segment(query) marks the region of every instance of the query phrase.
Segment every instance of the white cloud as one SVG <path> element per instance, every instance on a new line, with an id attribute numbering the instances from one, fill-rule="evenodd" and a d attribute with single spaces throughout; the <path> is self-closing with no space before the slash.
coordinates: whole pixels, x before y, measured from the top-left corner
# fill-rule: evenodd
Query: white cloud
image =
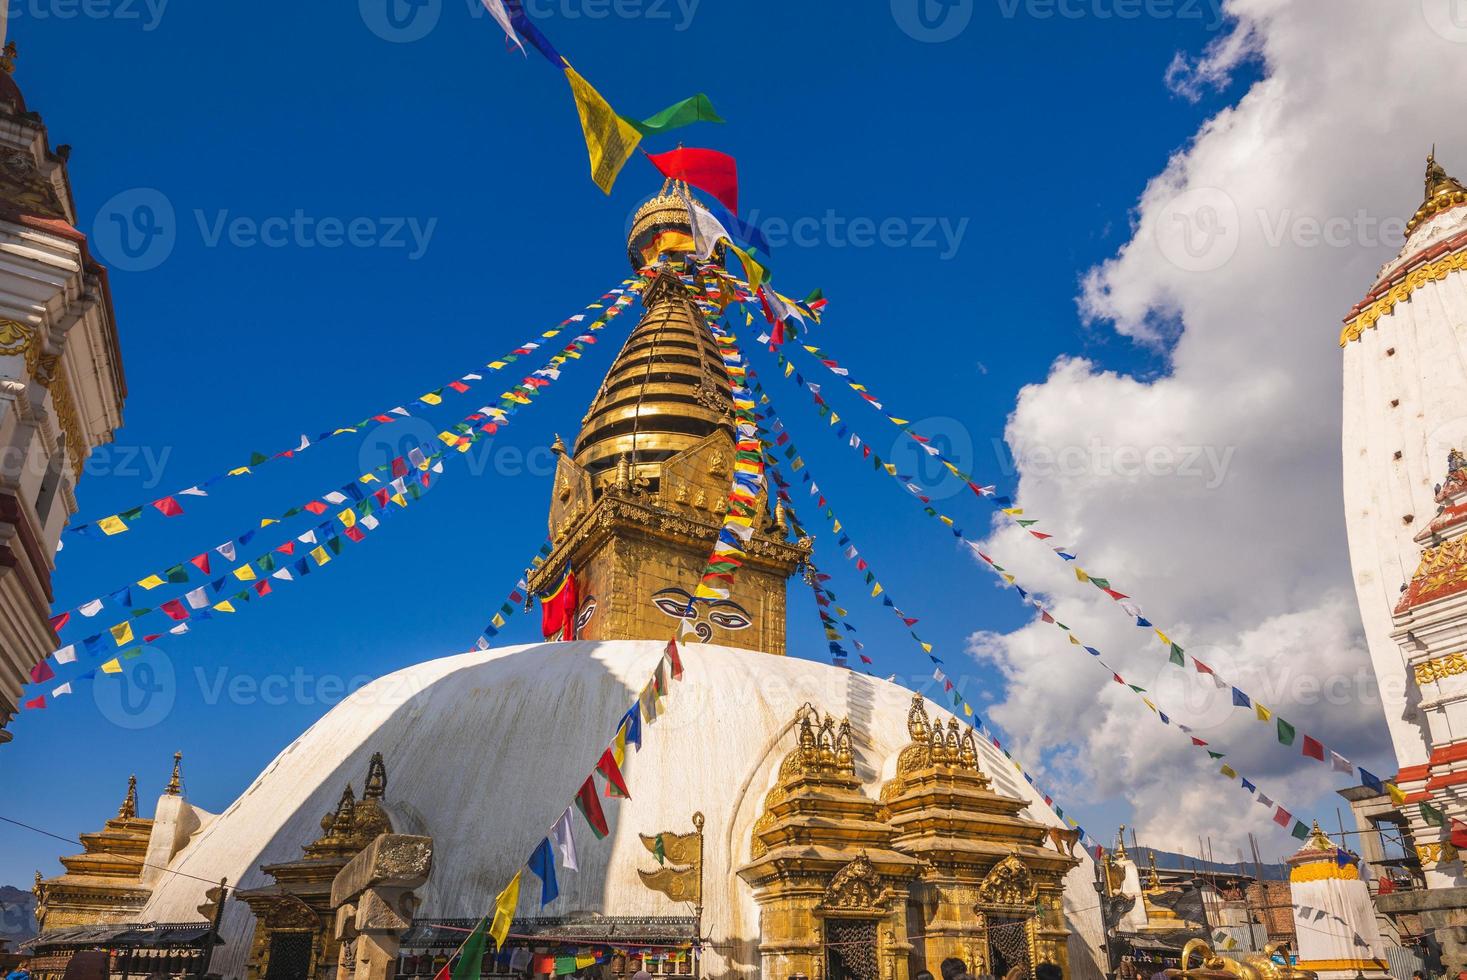
<path id="1" fill-rule="evenodd" d="M 1449 171 L 1467 172 L 1467 134 L 1449 111 L 1453 95 L 1467 89 L 1467 29 L 1454 35 L 1448 0 L 1337 0 L 1328 4 L 1235 0 L 1226 6 L 1235 26 L 1196 61 L 1178 58 L 1164 81 L 1185 98 L 1224 86 L 1235 67 L 1256 58 L 1263 76 L 1207 123 L 1149 184 L 1137 206 L 1131 241 L 1085 278 L 1079 302 L 1083 317 L 1170 352 L 1171 372 L 1155 381 L 1122 376 L 1082 359 L 1061 359 L 1044 382 L 1025 387 L 1005 432 L 1020 468 L 1019 503 L 1080 554 L 1081 564 L 1138 598 L 1157 626 L 1332 747 L 1388 776 L 1394 769 L 1351 589 L 1340 489 L 1340 320 L 1399 246 L 1404 220 L 1419 204 L 1425 152 L 1434 141 Z M 1009 635 L 975 635 L 972 652 L 999 665 L 1012 683 L 991 716 L 1015 735 L 1023 757 L 1050 752 L 1050 778 L 1082 798 L 1129 797 L 1142 835 L 1152 844 L 1194 848 L 1199 832 L 1235 846 L 1249 830 L 1277 834 L 1263 808 L 1207 770 L 1206 757 L 1155 721 L 1132 693 L 1114 684 L 1049 625 L 1034 623 Z M 1223 744 L 1233 765 L 1305 815 L 1332 815 L 1346 778 L 1277 745 L 1266 726 L 1229 707 L 1204 679 L 1168 666 L 1162 646 L 1020 531 L 995 530 L 987 546 L 1021 581 L 1052 594 L 1055 614 L 1178 717 L 1202 716 L 1201 736 Z M 1275 836 L 1265 851 L 1287 850 Z M 1315 694 L 1311 678 L 1332 688 Z"/>

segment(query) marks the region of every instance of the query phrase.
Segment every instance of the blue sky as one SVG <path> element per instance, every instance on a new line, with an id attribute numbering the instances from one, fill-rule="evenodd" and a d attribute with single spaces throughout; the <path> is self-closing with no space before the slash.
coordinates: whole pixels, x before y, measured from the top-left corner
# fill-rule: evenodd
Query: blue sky
<path id="1" fill-rule="evenodd" d="M 659 181 L 645 160 L 632 160 L 609 200 L 593 186 L 566 81 L 536 55 L 511 54 L 475 0 L 432 0 L 395 34 L 378 0 L 331 4 L 101 4 L 74 18 L 60 0 L 18 0 L 9 32 L 22 48 L 17 78 L 56 142 L 74 145 L 70 169 L 83 228 L 109 263 L 130 393 L 117 445 L 101 452 L 80 487 L 81 518 L 94 518 L 186 486 L 247 458 L 400 403 L 473 369 L 582 307 L 627 274 L 623 241 L 630 214 Z M 678 4 L 549 0 L 530 8 L 571 63 L 621 112 L 641 116 L 702 90 L 729 122 L 677 134 L 739 157 L 743 210 L 776 227 L 814 218 L 821 231 L 775 249 L 777 285 L 794 296 L 820 285 L 832 304 L 820 337 L 899 414 L 925 422 L 992 483 L 1013 482 L 1001 434 L 1018 392 L 1066 352 L 1148 378 L 1165 369 L 1165 355 L 1078 319 L 1078 280 L 1127 240 L 1129 212 L 1144 186 L 1228 93 L 1188 103 L 1161 83 L 1175 52 L 1201 50 L 1219 28 L 1207 4 L 1161 17 L 1047 16 L 1045 3 L 960 3 L 946 16 L 972 19 L 949 41 L 917 29 L 907 2 Z M 632 319 L 624 317 L 479 459 L 320 574 L 162 648 L 134 688 L 162 685 L 135 715 L 100 707 L 89 691 L 17 721 L 0 757 L 1 812 L 70 836 L 97 828 L 114 810 L 133 771 L 148 795 L 163 788 L 172 751 L 183 750 L 190 798 L 219 812 L 280 749 L 333 704 L 341 684 L 467 648 L 542 539 L 550 487 L 543 451 L 556 431 L 568 439 Z M 857 544 L 979 704 L 1002 680 L 961 653 L 970 632 L 1015 629 L 1027 617 L 907 499 L 837 446 L 800 392 L 776 380 L 766 353 L 753 352 L 790 427 Z M 154 518 L 119 539 L 72 544 L 59 558 L 57 605 L 70 607 L 209 547 L 384 460 L 380 439 L 342 439 L 228 485 L 172 522 Z M 931 668 L 821 535 L 820 556 L 883 674 L 923 678 Z M 278 248 L 217 229 L 299 215 L 306 221 L 365 219 L 362 246 L 324 247 L 316 234 Z M 0 826 L 0 883 L 57 872 L 58 843 Z M 162 200 L 163 240 L 135 272 L 117 246 L 111 216 Z M 794 655 L 823 658 L 823 640 L 806 590 L 794 589 L 789 628 Z M 884 452 L 895 434 L 878 415 L 834 395 L 844 414 Z M 1099 834 L 1129 815 L 1124 800 L 1069 807 Z M 851 221 L 889 222 L 904 242 L 852 243 Z M 945 499 L 949 511 L 980 530 L 988 508 L 962 494 Z M 445 404 L 436 418 L 453 421 L 478 404 L 475 394 Z M 535 639 L 534 618 L 517 617 L 505 642 Z"/>

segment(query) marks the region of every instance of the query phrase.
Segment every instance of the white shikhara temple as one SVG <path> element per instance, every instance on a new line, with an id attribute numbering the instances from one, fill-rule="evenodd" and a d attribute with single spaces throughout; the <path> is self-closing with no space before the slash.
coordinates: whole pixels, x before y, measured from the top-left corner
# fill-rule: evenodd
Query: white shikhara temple
<path id="1" fill-rule="evenodd" d="M 1427 164 L 1424 202 L 1408 224 L 1405 245 L 1381 270 L 1374 286 L 1347 316 L 1341 339 L 1344 372 L 1343 459 L 1344 501 L 1352 568 L 1363 622 L 1400 770 L 1396 782 L 1406 799 L 1401 805 L 1429 890 L 1378 897 L 1382 910 L 1421 912 L 1423 926 L 1437 931 L 1450 972 L 1467 966 L 1467 945 L 1451 940 L 1449 927 L 1467 924 L 1467 883 L 1462 858 L 1450 842 L 1453 820 L 1467 820 L 1467 529 L 1467 414 L 1467 199 L 1467 188 L 1446 173 L 1432 155 Z"/>

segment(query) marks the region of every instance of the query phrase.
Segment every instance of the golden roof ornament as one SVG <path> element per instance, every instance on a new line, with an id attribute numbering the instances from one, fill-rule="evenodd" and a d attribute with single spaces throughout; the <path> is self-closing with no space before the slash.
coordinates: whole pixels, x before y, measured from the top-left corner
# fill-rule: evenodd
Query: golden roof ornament
<path id="1" fill-rule="evenodd" d="M 129 777 L 127 793 L 117 813 L 117 819 L 129 819 L 137 817 L 137 778 L 135 774 Z"/>
<path id="2" fill-rule="evenodd" d="M 11 40 L 4 45 L 3 54 L 0 54 L 0 69 L 9 74 L 13 74 L 16 66 L 16 59 L 18 55 L 18 48 L 15 42 Z"/>
<path id="3" fill-rule="evenodd" d="M 554 436 L 554 440 L 551 447 L 552 452 L 559 456 L 563 456 L 567 454 L 567 449 L 558 431 Z"/>
<path id="4" fill-rule="evenodd" d="M 1147 884 L 1148 890 L 1157 891 L 1161 890 L 1162 886 L 1160 882 L 1156 865 L 1154 849 L 1148 852 L 1149 871 Z"/>
<path id="5" fill-rule="evenodd" d="M 1408 236 L 1419 226 L 1441 212 L 1467 202 L 1467 186 L 1449 175 L 1435 157 L 1435 144 L 1427 157 L 1424 181 L 1424 196 L 1423 203 L 1407 224 L 1406 232 Z"/>
<path id="6" fill-rule="evenodd" d="M 1117 837 L 1118 841 L 1115 851 L 1116 860 L 1127 860 L 1129 856 L 1125 846 L 1125 835 L 1126 825 L 1121 824 L 1119 828 Z"/>
<path id="7" fill-rule="evenodd" d="M 181 763 L 182 755 L 181 751 L 176 751 L 173 758 L 174 762 L 171 777 L 165 789 L 166 795 L 177 796 L 181 794 L 182 785 L 181 768 Z"/>

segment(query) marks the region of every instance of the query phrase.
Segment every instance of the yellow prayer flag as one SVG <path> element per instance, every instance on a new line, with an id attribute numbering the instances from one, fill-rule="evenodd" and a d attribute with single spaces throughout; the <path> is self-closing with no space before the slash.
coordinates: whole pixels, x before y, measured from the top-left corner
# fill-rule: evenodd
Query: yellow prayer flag
<path id="1" fill-rule="evenodd" d="M 1259 721 L 1266 721 L 1270 720 L 1272 716 L 1272 712 L 1259 702 L 1255 702 L 1255 712 Z"/>
<path id="2" fill-rule="evenodd" d="M 1171 640 L 1159 629 L 1154 628 L 1154 631 L 1164 645 L 1171 646 Z"/>
<path id="3" fill-rule="evenodd" d="M 971 707 L 966 701 L 963 706 L 965 715 L 972 717 L 973 713 Z"/>
<path id="4" fill-rule="evenodd" d="M 139 586 L 146 590 L 151 590 L 165 584 L 166 580 L 156 574 L 151 574 L 144 579 L 137 582 Z"/>
<path id="5" fill-rule="evenodd" d="M 318 546 L 310 552 L 311 557 L 315 560 L 318 566 L 323 566 L 331 560 L 329 555 L 323 546 Z"/>
<path id="6" fill-rule="evenodd" d="M 249 466 L 239 467 L 229 471 L 227 475 L 231 477 L 247 474 L 251 472 Z"/>
<path id="7" fill-rule="evenodd" d="M 1237 778 L 1237 773 L 1230 765 L 1224 764 L 1220 770 L 1221 773 L 1229 778 Z"/>
<path id="8" fill-rule="evenodd" d="M 829 424 L 833 426 L 838 423 L 839 419 L 838 413 L 832 412 L 830 417 Z"/>
<path id="9" fill-rule="evenodd" d="M 1082 583 L 1088 582 L 1090 579 L 1089 575 L 1083 569 L 1076 567 L 1075 572 L 1077 580 Z"/>
<path id="10" fill-rule="evenodd" d="M 889 474 L 896 477 L 897 473 L 896 468 L 894 464 L 887 463 L 883 466 Z"/>
<path id="11" fill-rule="evenodd" d="M 276 519 L 261 519 L 260 524 L 261 528 L 267 527 L 280 522 Z"/>
<path id="12" fill-rule="evenodd" d="M 441 403 L 443 399 L 439 394 L 430 392 L 419 397 L 419 400 L 427 404 L 435 406 Z"/>
<path id="13" fill-rule="evenodd" d="M 106 535 L 110 536 L 125 532 L 129 529 L 128 526 L 119 516 L 114 515 L 104 518 L 96 524 Z"/>
<path id="14" fill-rule="evenodd" d="M 1005 508 L 1001 511 L 1007 515 L 1014 516 L 1020 515 L 1024 512 L 1022 508 Z"/>
<path id="15" fill-rule="evenodd" d="M 233 570 L 232 574 L 240 581 L 251 581 L 256 579 L 257 577 L 252 566 L 247 563 Z"/>
<path id="16" fill-rule="evenodd" d="M 214 604 L 212 608 L 216 611 L 227 613 L 235 613 L 235 608 L 229 600 L 225 600 L 219 603 Z"/>
<path id="17" fill-rule="evenodd" d="M 729 242 L 729 246 L 739 258 L 744 268 L 751 290 L 757 292 L 767 278 L 767 270 L 742 249 Z"/>
<path id="18" fill-rule="evenodd" d="M 1406 797 L 1396 784 L 1387 781 L 1385 784 L 1393 804 L 1398 806 L 1406 802 Z"/>
<path id="19" fill-rule="evenodd" d="M 589 158 L 593 182 L 608 196 L 620 171 L 635 150 L 641 139 L 641 134 L 619 116 L 600 94 L 573 69 L 566 64 L 565 71 L 581 121 Z"/>
<path id="20" fill-rule="evenodd" d="M 624 764 L 626 753 L 627 721 L 624 719 L 611 746 L 614 760 L 619 768 Z"/>
<path id="21" fill-rule="evenodd" d="M 506 362 L 498 361 L 493 361 L 488 364 L 487 367 L 494 370 L 499 370 L 506 366 Z"/>
<path id="22" fill-rule="evenodd" d="M 109 631 L 115 642 L 115 645 L 120 647 L 133 640 L 134 636 L 131 623 L 126 621 L 112 626 Z"/>
<path id="23" fill-rule="evenodd" d="M 880 595 L 883 590 L 883 588 L 879 582 L 876 582 L 870 595 L 873 597 Z"/>
<path id="24" fill-rule="evenodd" d="M 893 423 L 902 426 L 909 424 L 909 420 L 900 419 L 895 417 L 889 417 Z"/>
<path id="25" fill-rule="evenodd" d="M 932 645 L 930 643 L 919 641 L 921 646 L 927 654 L 931 654 L 933 649 Z"/>
<path id="26" fill-rule="evenodd" d="M 105 663 L 101 666 L 101 670 L 105 673 L 110 674 L 114 674 L 121 673 L 122 669 L 120 663 L 116 658 Z"/>
<path id="27" fill-rule="evenodd" d="M 833 521 L 832 529 L 834 533 L 839 533 L 841 530 L 841 525 L 838 519 Z"/>
<path id="28" fill-rule="evenodd" d="M 376 476 L 370 472 L 359 477 L 359 482 L 366 484 L 369 483 L 380 482 Z"/>
<path id="29" fill-rule="evenodd" d="M 345 508 L 338 514 L 338 518 L 345 527 L 349 528 L 355 526 L 357 519 L 355 512 L 350 508 Z"/>
<path id="30" fill-rule="evenodd" d="M 518 899 L 523 870 L 517 872 L 509 884 L 496 898 L 494 916 L 488 933 L 494 938 L 497 947 L 502 948 L 508 936 Z"/>

